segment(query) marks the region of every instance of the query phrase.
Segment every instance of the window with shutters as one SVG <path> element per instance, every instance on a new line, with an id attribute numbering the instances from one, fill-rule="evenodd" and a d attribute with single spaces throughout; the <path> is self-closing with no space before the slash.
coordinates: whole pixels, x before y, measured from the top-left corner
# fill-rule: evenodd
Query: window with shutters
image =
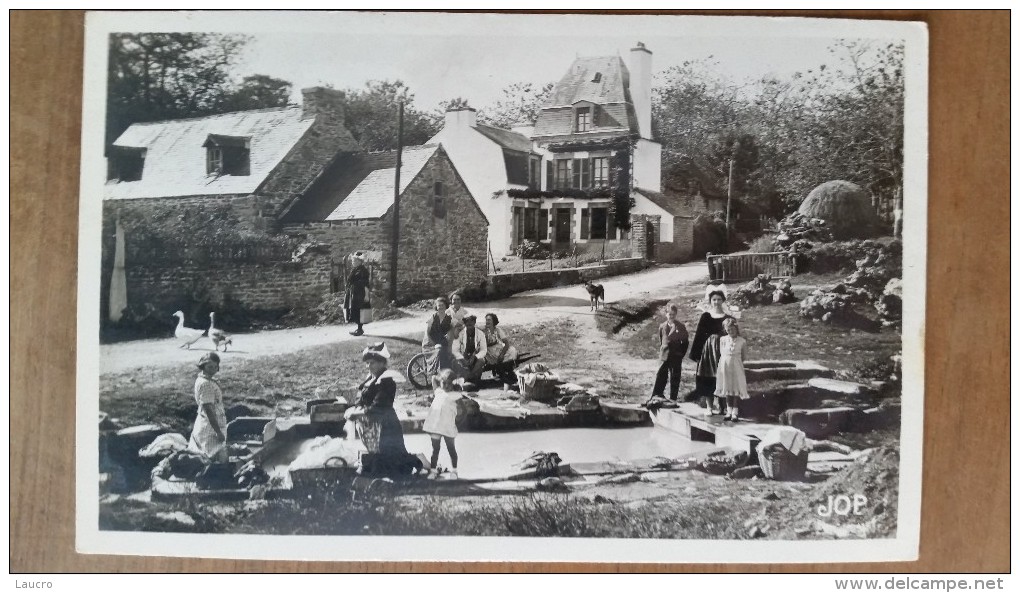
<path id="1" fill-rule="evenodd" d="M 538 240 L 548 240 L 549 236 L 549 210 L 545 209 L 540 209 L 538 212 L 538 223 L 537 236 Z"/>
<path id="2" fill-rule="evenodd" d="M 583 208 L 581 211 L 581 229 L 580 236 L 583 240 L 589 238 L 590 228 L 590 212 L 588 208 Z"/>

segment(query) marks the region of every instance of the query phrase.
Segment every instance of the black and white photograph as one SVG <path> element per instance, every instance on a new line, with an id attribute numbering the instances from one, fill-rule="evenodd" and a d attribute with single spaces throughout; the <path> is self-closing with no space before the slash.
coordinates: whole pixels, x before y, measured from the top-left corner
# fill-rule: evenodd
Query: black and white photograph
<path id="1" fill-rule="evenodd" d="M 911 22 L 713 16 L 384 12 L 198 12 L 96 12 L 87 14 L 81 177 L 77 421 L 77 550 L 84 553 L 310 560 L 492 560 L 655 562 L 839 562 L 916 560 L 920 525 L 927 199 L 927 29 Z"/>

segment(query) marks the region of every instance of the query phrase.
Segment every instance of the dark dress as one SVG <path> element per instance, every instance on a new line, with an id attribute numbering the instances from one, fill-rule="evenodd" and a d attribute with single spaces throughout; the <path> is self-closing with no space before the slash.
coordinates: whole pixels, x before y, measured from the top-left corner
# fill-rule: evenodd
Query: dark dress
<path id="1" fill-rule="evenodd" d="M 353 268 L 347 280 L 347 292 L 345 302 L 347 321 L 360 324 L 360 313 L 362 308 L 364 308 L 369 280 L 369 272 L 367 266 L 360 264 Z"/>
<path id="2" fill-rule="evenodd" d="M 396 382 L 384 373 L 378 378 L 370 376 L 359 386 L 360 397 L 355 405 L 364 407 L 365 415 L 359 420 L 362 438 L 369 453 L 378 454 L 372 464 L 372 473 L 391 475 L 405 475 L 410 472 L 413 457 L 408 454 L 404 442 L 402 428 L 393 406 L 396 393 Z"/>
<path id="3" fill-rule="evenodd" d="M 442 321 L 439 320 L 439 313 L 436 311 L 430 319 L 426 332 L 425 340 L 423 340 L 423 347 L 440 345 L 439 360 L 439 364 L 440 368 L 451 368 L 452 357 L 450 344 L 448 336 L 452 328 L 453 320 L 450 315 L 445 315 Z"/>
<path id="4" fill-rule="evenodd" d="M 723 328 L 723 321 L 732 316 L 726 315 L 716 318 L 708 312 L 704 312 L 700 318 L 694 338 L 691 344 L 690 359 L 697 362 L 695 396 L 704 397 L 713 396 L 716 388 L 716 373 L 720 356 L 719 338 L 726 333 Z"/>

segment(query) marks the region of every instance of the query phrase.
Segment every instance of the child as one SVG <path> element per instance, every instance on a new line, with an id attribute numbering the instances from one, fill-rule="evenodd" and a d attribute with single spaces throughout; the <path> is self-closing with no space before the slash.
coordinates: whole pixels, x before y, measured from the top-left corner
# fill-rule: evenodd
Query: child
<path id="1" fill-rule="evenodd" d="M 744 366 L 746 358 L 746 341 L 739 334 L 739 328 L 735 319 L 729 317 L 723 321 L 723 328 L 726 334 L 719 339 L 720 356 L 717 374 L 717 386 L 714 395 L 726 398 L 728 410 L 725 420 L 738 421 L 738 400 L 749 398 L 746 381 Z"/>
<path id="2" fill-rule="evenodd" d="M 441 369 L 433 379 L 433 385 L 435 389 L 435 395 L 428 414 L 423 426 L 423 431 L 430 435 L 432 442 L 432 454 L 430 462 L 433 469 L 437 467 L 440 451 L 441 441 L 445 440 L 451 463 L 452 470 L 449 475 L 450 479 L 457 479 L 458 456 L 454 444 L 454 440 L 458 433 L 456 425 L 457 409 L 457 400 L 461 398 L 461 394 L 453 390 L 454 372 L 450 369 Z"/>

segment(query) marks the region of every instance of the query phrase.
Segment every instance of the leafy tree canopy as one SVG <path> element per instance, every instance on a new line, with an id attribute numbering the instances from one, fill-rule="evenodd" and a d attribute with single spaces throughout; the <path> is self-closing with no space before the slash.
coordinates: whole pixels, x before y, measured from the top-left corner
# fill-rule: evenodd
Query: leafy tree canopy
<path id="1" fill-rule="evenodd" d="M 106 140 L 107 147 L 132 123 L 201 116 L 235 110 L 285 106 L 290 90 L 290 82 L 262 75 L 249 76 L 238 83 L 230 75 L 250 38 L 242 35 L 180 33 L 111 34 L 109 41 L 108 86 Z"/>

